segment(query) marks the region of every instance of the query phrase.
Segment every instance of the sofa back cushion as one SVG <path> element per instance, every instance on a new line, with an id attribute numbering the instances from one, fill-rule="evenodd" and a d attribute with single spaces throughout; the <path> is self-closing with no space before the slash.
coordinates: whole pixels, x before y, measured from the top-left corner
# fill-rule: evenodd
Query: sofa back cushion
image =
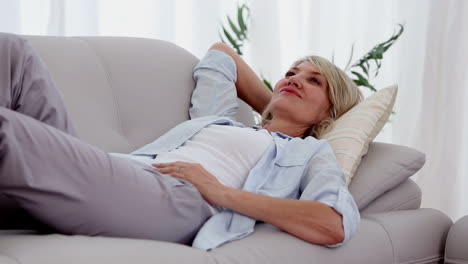
<path id="1" fill-rule="evenodd" d="M 30 42 L 46 63 L 57 86 L 62 93 L 72 119 L 76 126 L 79 138 L 110 152 L 128 153 L 152 141 L 173 127 L 189 118 L 188 111 L 191 95 L 194 85 L 191 71 L 199 60 L 189 52 L 171 43 L 161 40 L 118 37 L 59 37 L 25 36 Z M 252 118 L 245 122 L 252 123 Z"/>
<path id="2" fill-rule="evenodd" d="M 386 143 L 372 142 L 367 153 L 363 158 L 349 187 L 349 189 L 353 196 L 358 206 L 359 210 L 361 210 L 368 206 L 379 197 L 398 186 L 421 169 L 425 162 L 425 155 L 417 150 L 408 147 Z M 386 200 L 380 200 L 379 204 L 396 205 L 407 202 L 407 196 L 420 197 L 420 192 L 419 188 L 406 188 L 410 193 L 401 194 L 397 193 L 383 197 Z M 386 207 L 381 207 L 382 211 L 389 209 Z"/>

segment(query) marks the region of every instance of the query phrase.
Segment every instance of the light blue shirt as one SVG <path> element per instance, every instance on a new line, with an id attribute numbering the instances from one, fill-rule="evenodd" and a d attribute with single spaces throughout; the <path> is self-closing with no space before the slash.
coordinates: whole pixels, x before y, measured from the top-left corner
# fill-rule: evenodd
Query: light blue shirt
<path id="1" fill-rule="evenodd" d="M 273 140 L 259 161 L 250 172 L 242 189 L 254 193 L 281 198 L 319 201 L 333 208 L 342 215 L 345 239 L 342 243 L 327 246 L 332 247 L 338 246 L 347 241 L 357 232 L 360 220 L 360 215 L 356 204 L 346 185 L 344 174 L 337 162 L 333 151 L 326 140 L 318 140 L 310 136 L 304 139 L 290 137 L 278 132 L 272 133 Z M 191 120 L 182 123 L 151 143 L 133 152 L 136 155 L 155 155 L 177 148 L 203 128 L 211 124 L 245 127 L 243 124 L 235 121 L 235 115 L 238 107 L 235 83 L 237 79 L 237 72 L 236 65 L 232 58 L 221 51 L 211 50 L 205 56 L 194 68 L 193 77 L 196 82 L 196 86 L 192 96 L 192 105 L 190 109 Z M 208 250 L 219 246 L 227 242 L 242 238 L 254 232 L 256 220 L 228 209 L 224 209 L 221 213 L 212 216 L 200 229 L 193 243 L 193 247 Z"/>

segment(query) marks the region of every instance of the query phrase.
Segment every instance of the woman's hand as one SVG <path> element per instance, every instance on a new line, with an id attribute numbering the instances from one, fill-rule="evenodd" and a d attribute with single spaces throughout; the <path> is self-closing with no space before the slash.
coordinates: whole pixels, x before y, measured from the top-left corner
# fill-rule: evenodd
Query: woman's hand
<path id="1" fill-rule="evenodd" d="M 151 164 L 155 169 L 161 173 L 170 175 L 177 178 L 185 180 L 193 184 L 198 190 L 204 198 L 207 201 L 211 204 L 216 206 L 220 205 L 225 193 L 229 188 L 219 182 L 215 176 L 210 173 L 201 165 L 197 163 L 193 163 L 183 162 L 178 161 L 178 162 Z"/>

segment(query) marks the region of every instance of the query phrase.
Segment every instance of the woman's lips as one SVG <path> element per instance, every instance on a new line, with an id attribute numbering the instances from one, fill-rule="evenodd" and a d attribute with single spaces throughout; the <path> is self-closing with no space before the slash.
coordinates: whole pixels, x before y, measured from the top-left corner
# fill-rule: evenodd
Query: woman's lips
<path id="1" fill-rule="evenodd" d="M 303 98 L 302 97 L 299 92 L 294 89 L 290 88 L 284 88 L 279 92 L 284 92 L 291 93 L 299 97 L 299 98 Z"/>

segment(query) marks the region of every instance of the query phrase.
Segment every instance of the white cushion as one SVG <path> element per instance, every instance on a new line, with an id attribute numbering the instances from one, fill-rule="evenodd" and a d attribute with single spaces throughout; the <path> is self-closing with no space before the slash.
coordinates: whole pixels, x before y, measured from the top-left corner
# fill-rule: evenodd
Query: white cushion
<path id="1" fill-rule="evenodd" d="M 332 124 L 332 128 L 321 136 L 320 139 L 325 139 L 330 143 L 335 152 L 338 163 L 341 165 L 346 177 L 347 184 L 349 185 L 360 163 L 362 158 L 367 152 L 369 144 L 375 138 L 387 121 L 392 111 L 398 89 L 396 84 L 395 85 L 379 90 L 354 107 Z"/>

